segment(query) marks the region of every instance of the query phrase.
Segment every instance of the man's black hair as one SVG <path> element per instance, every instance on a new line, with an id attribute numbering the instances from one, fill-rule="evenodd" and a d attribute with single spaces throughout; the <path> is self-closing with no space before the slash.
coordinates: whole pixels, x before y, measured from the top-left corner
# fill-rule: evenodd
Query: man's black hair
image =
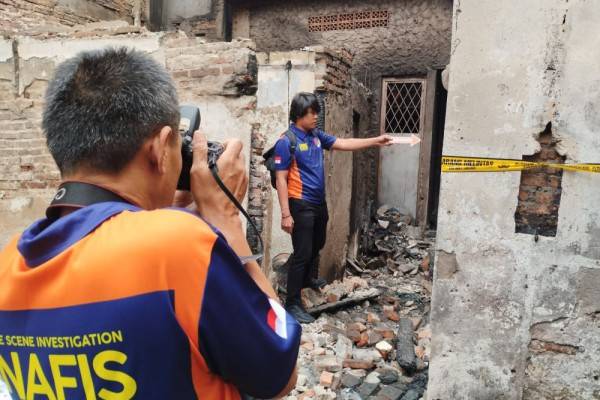
<path id="1" fill-rule="evenodd" d="M 312 109 L 317 115 L 320 111 L 320 106 L 317 97 L 313 93 L 305 92 L 300 92 L 295 95 L 291 103 L 289 117 L 290 121 L 295 122 L 299 119 L 303 117 L 307 114 L 309 109 Z"/>
<path id="2" fill-rule="evenodd" d="M 59 65 L 48 87 L 42 125 L 45 133 L 49 150 L 62 174 L 68 174 L 83 166 L 99 171 L 112 173 L 120 171 L 134 156 L 147 138 L 164 126 L 170 126 L 178 133 L 179 117 L 178 100 L 175 86 L 168 72 L 149 56 L 139 51 L 125 48 L 108 48 L 101 50 L 83 52 Z"/>

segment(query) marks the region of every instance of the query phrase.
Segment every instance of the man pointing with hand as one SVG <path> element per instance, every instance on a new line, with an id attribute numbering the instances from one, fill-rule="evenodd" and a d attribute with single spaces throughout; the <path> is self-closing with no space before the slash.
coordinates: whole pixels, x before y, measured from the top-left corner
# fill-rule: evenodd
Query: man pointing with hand
<path id="1" fill-rule="evenodd" d="M 392 137 L 388 135 L 362 139 L 350 138 L 337 138 L 326 133 L 317 128 L 317 123 L 320 106 L 314 94 L 301 92 L 294 97 L 291 104 L 289 117 L 290 123 L 289 130 L 276 142 L 275 150 L 276 186 L 281 210 L 281 228 L 292 236 L 293 253 L 287 263 L 288 271 L 286 309 L 301 323 L 311 323 L 315 319 L 304 309 L 300 295 L 302 287 L 321 288 L 327 283 L 318 277 L 318 256 L 325 243 L 328 218 L 328 211 L 325 199 L 325 178 L 323 149 L 328 150 L 354 151 L 374 147 L 388 146 L 392 144 Z"/>

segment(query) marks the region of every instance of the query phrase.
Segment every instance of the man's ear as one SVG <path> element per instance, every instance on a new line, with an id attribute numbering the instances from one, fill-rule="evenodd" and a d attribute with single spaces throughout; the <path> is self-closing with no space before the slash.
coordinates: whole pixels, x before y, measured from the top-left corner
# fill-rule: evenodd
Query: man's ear
<path id="1" fill-rule="evenodd" d="M 169 151 L 169 145 L 172 138 L 173 131 L 170 126 L 165 126 L 150 140 L 150 161 L 152 166 L 156 167 L 159 173 L 164 174 L 166 171 L 168 163 Z"/>

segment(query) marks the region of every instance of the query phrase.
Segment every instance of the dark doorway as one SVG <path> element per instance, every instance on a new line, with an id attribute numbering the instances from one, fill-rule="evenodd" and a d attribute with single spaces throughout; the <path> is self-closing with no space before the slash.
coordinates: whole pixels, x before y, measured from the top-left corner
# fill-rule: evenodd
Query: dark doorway
<path id="1" fill-rule="evenodd" d="M 447 91 L 443 86 L 441 76 L 442 70 L 437 70 L 437 76 L 435 88 L 434 115 L 432 134 L 432 138 L 429 186 L 429 197 L 427 215 L 427 228 L 436 230 L 437 224 L 437 220 L 439 201 L 441 174 L 441 161 L 443 149 L 444 130 L 445 122 L 447 98 Z"/>

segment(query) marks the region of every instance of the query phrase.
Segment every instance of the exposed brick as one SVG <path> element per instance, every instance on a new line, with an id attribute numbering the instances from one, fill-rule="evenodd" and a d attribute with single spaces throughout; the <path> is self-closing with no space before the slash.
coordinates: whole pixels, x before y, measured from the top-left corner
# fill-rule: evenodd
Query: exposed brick
<path id="1" fill-rule="evenodd" d="M 208 68 L 201 68 L 190 70 L 189 73 L 190 77 L 196 78 L 200 77 L 209 76 L 214 76 L 219 75 L 220 71 L 220 69 L 216 67 L 210 67 Z"/>
<path id="2" fill-rule="evenodd" d="M 556 236 L 558 213 L 562 191 L 561 186 L 562 170 L 551 168 L 542 168 L 540 169 L 522 171 L 517 208 L 515 214 L 515 229 L 517 233 L 537 234 L 545 236 Z M 556 150 L 556 144 L 551 131 L 552 126 L 549 122 L 545 130 L 540 133 L 538 140 L 541 147 L 540 151 L 531 156 L 523 156 L 524 161 L 537 161 L 557 163 L 564 163 L 564 158 Z"/>

